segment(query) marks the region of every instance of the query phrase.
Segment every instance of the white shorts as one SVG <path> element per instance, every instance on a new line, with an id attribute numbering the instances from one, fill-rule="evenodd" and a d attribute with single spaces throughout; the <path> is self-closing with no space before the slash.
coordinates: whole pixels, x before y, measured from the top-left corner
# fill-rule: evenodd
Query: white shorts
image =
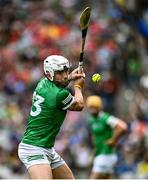
<path id="1" fill-rule="evenodd" d="M 48 164 L 52 167 L 50 168 L 53 169 L 57 168 L 62 165 L 66 163 L 65 162 L 55 150 L 54 148 L 45 149 L 45 148 L 35 146 L 27 144 L 21 143 L 20 142 L 18 149 L 18 155 L 20 159 L 26 167 L 28 169 L 30 166 L 38 164 Z"/>
<path id="2" fill-rule="evenodd" d="M 94 172 L 103 173 L 113 173 L 114 167 L 117 162 L 117 155 L 115 154 L 103 154 L 105 155 L 100 155 L 96 156 L 93 163 L 93 167 L 92 171 Z"/>

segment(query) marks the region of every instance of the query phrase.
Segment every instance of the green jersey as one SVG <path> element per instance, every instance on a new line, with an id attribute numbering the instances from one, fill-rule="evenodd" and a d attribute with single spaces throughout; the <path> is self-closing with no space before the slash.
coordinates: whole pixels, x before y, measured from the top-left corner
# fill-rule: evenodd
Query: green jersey
<path id="1" fill-rule="evenodd" d="M 104 112 L 100 112 L 98 116 L 99 117 L 93 117 L 91 116 L 88 120 L 91 129 L 92 135 L 92 139 L 95 150 L 95 155 L 105 154 L 109 154 L 114 153 L 115 149 L 106 144 L 106 141 L 112 137 L 113 133 L 113 128 L 116 124 L 117 120 L 118 119 L 113 116 L 109 115 L 109 114 Z"/>
<path id="2" fill-rule="evenodd" d="M 34 92 L 32 102 L 32 106 L 30 114 L 28 121 L 28 124 L 22 140 L 23 143 L 29 144 L 46 148 L 49 148 L 54 146 L 56 136 L 58 133 L 66 115 L 67 109 L 73 102 L 74 98 L 69 91 L 63 88 L 61 88 L 57 86 L 46 78 L 42 78 L 38 84 Z"/>

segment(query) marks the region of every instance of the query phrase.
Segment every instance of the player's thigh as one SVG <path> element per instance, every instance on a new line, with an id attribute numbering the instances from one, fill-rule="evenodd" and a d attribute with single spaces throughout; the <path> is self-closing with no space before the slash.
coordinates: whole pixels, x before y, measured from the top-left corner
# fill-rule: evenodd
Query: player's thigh
<path id="1" fill-rule="evenodd" d="M 37 165 L 33 165 L 28 168 L 28 172 L 31 179 L 52 179 L 52 172 L 51 167 L 47 164 L 35 164 Z"/>
<path id="2" fill-rule="evenodd" d="M 73 173 L 72 172 L 66 163 L 64 163 L 64 164 L 54 169 L 52 169 L 53 178 L 56 179 L 74 179 Z"/>
<path id="3" fill-rule="evenodd" d="M 20 159 L 26 167 L 31 178 L 34 179 L 48 179 L 52 178 L 52 174 L 51 167 L 50 168 L 51 161 L 48 159 L 47 154 L 44 149 L 45 148 L 37 147 L 35 146 L 22 143 L 20 143 L 18 150 L 18 155 Z"/>
<path id="4" fill-rule="evenodd" d="M 90 179 L 107 179 L 111 177 L 111 174 L 107 173 L 91 172 Z"/>
<path id="5" fill-rule="evenodd" d="M 116 155 L 112 154 L 114 155 L 110 154 L 112 155 L 99 155 L 95 157 L 93 165 L 92 172 L 90 178 L 93 179 L 105 179 L 111 177 L 111 176 L 113 172 L 114 167 L 117 160 L 117 159 Z"/>

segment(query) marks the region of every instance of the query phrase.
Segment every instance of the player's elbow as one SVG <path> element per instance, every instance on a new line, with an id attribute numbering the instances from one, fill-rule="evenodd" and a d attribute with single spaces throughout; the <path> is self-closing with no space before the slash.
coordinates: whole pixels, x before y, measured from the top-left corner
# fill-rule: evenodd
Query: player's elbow
<path id="1" fill-rule="evenodd" d="M 80 102 L 82 101 L 78 102 L 77 103 L 77 111 L 82 111 L 84 107 L 84 102 Z"/>
<path id="2" fill-rule="evenodd" d="M 124 121 L 119 119 L 117 125 L 117 127 L 121 133 L 121 134 L 125 134 L 126 133 L 128 129 L 127 125 Z"/>
<path id="3" fill-rule="evenodd" d="M 83 98 L 75 98 L 76 107 L 76 111 L 82 111 L 84 107 L 84 102 Z"/>
<path id="4" fill-rule="evenodd" d="M 82 101 L 75 101 L 68 109 L 68 110 L 73 111 L 82 111 L 84 107 L 84 102 Z"/>
<path id="5" fill-rule="evenodd" d="M 124 122 L 122 122 L 122 124 L 120 126 L 122 133 L 126 133 L 128 129 L 127 124 Z"/>

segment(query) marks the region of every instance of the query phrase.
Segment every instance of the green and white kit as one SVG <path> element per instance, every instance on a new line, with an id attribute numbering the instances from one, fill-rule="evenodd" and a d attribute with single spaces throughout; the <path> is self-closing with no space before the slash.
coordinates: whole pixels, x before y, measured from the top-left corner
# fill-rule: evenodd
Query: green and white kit
<path id="1" fill-rule="evenodd" d="M 29 119 L 28 121 L 28 125 L 26 131 L 22 140 L 23 143 L 29 144 L 46 148 L 49 148 L 54 146 L 56 136 L 58 133 L 66 115 L 67 109 L 73 102 L 74 98 L 68 90 L 61 88 L 57 86 L 46 78 L 42 78 L 37 87 L 33 95 L 32 106 Z"/>
<path id="2" fill-rule="evenodd" d="M 69 91 L 63 88 L 57 86 L 46 78 L 42 78 L 38 84 L 33 94 L 32 105 L 29 118 L 28 120 L 28 124 L 21 143 L 19 143 L 24 145 L 20 148 L 22 153 L 22 147 L 26 145 L 30 145 L 46 149 L 47 150 L 52 149 L 54 145 L 55 141 L 55 139 L 58 133 L 66 115 L 67 110 L 71 105 L 74 101 L 74 98 Z M 40 153 L 38 152 L 36 157 L 41 158 L 42 152 Z M 19 152 L 20 159 L 22 160 L 21 157 L 21 153 Z M 23 160 L 24 158 L 24 150 L 23 152 Z M 27 155 L 26 158 L 27 160 Z"/>
<path id="3" fill-rule="evenodd" d="M 116 125 L 118 121 L 119 120 L 115 117 L 103 111 L 99 113 L 98 117 L 93 117 L 91 116 L 88 120 L 88 122 L 90 126 L 92 134 L 92 139 L 95 151 L 95 157 L 93 167 L 93 171 L 96 172 L 111 173 L 113 170 L 113 168 L 117 160 L 117 157 L 115 153 L 115 148 L 113 147 L 111 147 L 106 143 L 108 139 L 110 139 L 113 135 L 113 129 Z"/>

